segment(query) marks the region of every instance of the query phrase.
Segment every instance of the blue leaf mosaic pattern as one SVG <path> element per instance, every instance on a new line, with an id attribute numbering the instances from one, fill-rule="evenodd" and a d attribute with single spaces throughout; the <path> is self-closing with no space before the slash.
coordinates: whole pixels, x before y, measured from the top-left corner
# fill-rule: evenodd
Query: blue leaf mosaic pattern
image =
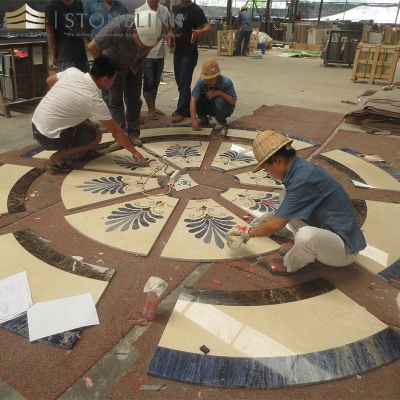
<path id="1" fill-rule="evenodd" d="M 146 228 L 155 223 L 159 220 L 163 219 L 163 212 L 160 208 L 164 206 L 164 203 L 160 201 L 154 201 L 154 202 L 144 206 L 136 205 L 136 206 L 129 203 L 125 204 L 125 207 L 118 208 L 118 211 L 113 211 L 107 218 L 106 225 L 110 225 L 105 232 L 110 232 L 119 229 L 123 232 L 127 231 L 130 229 L 137 230 L 142 227 Z"/>
<path id="2" fill-rule="evenodd" d="M 187 163 L 192 162 L 193 158 L 200 157 L 201 155 L 197 150 L 192 147 L 186 146 L 182 146 L 178 144 L 175 144 L 166 149 L 166 156 L 170 158 L 176 159 L 180 159 L 186 162 Z"/>
<path id="3" fill-rule="evenodd" d="M 232 216 L 228 216 L 224 213 L 220 213 L 219 215 L 213 215 L 214 209 L 203 206 L 198 209 L 201 213 L 200 217 L 188 218 L 183 221 L 188 223 L 185 227 L 190 228 L 188 233 L 195 233 L 195 237 L 199 239 L 203 238 L 203 242 L 209 244 L 214 240 L 215 244 L 222 250 L 225 246 L 226 233 L 236 224 Z"/>
<path id="4" fill-rule="evenodd" d="M 270 212 L 275 210 L 280 206 L 279 196 L 276 196 L 276 194 L 266 193 L 261 193 L 260 196 L 262 197 L 252 197 L 246 196 L 242 194 L 239 194 L 238 197 L 244 199 L 248 199 L 248 203 L 244 204 L 251 210 L 256 210 L 262 212 Z"/>
<path id="5" fill-rule="evenodd" d="M 224 165 L 233 163 L 234 162 L 239 162 L 247 164 L 254 162 L 255 158 L 252 152 L 250 155 L 248 151 L 242 151 L 230 150 L 226 152 L 219 155 L 222 160 L 227 159 L 221 163 L 225 164 Z"/>
<path id="6" fill-rule="evenodd" d="M 125 194 L 125 187 L 129 185 L 123 181 L 123 176 L 119 176 L 115 177 L 108 177 L 110 178 L 103 177 L 86 182 L 82 185 L 77 186 L 77 188 L 81 188 L 85 191 L 89 191 L 95 194 L 99 193 L 102 194 L 114 194 L 116 193 L 121 194 Z"/>
<path id="7" fill-rule="evenodd" d="M 136 161 L 132 156 L 114 156 L 114 160 L 116 164 L 123 168 L 129 169 L 133 171 L 139 168 L 142 168 L 143 166 L 140 162 Z M 157 160 L 153 159 L 146 158 L 146 162 L 150 165 L 153 162 Z"/>

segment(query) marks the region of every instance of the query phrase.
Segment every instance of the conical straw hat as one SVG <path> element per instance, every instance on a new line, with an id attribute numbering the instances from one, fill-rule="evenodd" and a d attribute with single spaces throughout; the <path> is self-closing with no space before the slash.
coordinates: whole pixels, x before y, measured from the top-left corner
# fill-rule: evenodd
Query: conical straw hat
<path id="1" fill-rule="evenodd" d="M 262 169 L 262 166 L 265 162 L 269 158 L 284 146 L 290 146 L 294 140 L 288 138 L 282 134 L 273 130 L 264 130 L 266 131 L 259 132 L 254 140 L 253 145 L 253 152 L 258 162 L 257 166 L 253 168 L 252 173 L 255 173 Z"/>

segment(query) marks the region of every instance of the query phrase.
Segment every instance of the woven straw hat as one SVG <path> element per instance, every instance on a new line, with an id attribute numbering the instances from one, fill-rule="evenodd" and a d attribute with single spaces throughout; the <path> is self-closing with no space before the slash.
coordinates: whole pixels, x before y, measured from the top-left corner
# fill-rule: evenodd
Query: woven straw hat
<path id="1" fill-rule="evenodd" d="M 245 5 L 241 7 L 241 11 L 247 10 L 247 7 Z"/>
<path id="2" fill-rule="evenodd" d="M 212 79 L 220 75 L 220 70 L 219 66 L 217 62 L 214 58 L 207 58 L 204 62 L 202 66 L 202 70 L 200 74 L 200 77 L 204 79 Z"/>
<path id="3" fill-rule="evenodd" d="M 268 158 L 269 158 L 284 146 L 290 146 L 294 140 L 288 138 L 280 133 L 273 130 L 267 130 L 258 133 L 253 143 L 253 152 L 258 162 L 257 166 L 253 168 L 252 173 L 255 173 L 262 169 L 262 166 Z"/>

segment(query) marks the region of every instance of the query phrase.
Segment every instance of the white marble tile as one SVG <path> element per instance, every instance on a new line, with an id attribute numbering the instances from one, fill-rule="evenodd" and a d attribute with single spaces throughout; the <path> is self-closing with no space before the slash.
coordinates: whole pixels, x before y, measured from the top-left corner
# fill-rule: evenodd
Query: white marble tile
<path id="1" fill-rule="evenodd" d="M 280 191 L 274 192 L 267 192 L 259 190 L 252 190 L 232 188 L 219 195 L 224 198 L 247 213 L 257 218 L 258 218 L 268 212 L 272 212 L 278 208 L 280 204 L 279 197 Z"/>
<path id="2" fill-rule="evenodd" d="M 160 136 L 176 136 L 180 135 L 185 136 L 211 136 L 212 128 L 208 129 L 206 128 L 200 131 L 193 131 L 191 126 L 187 127 L 171 126 L 173 127 L 160 127 L 162 128 L 157 127 L 155 128 L 141 129 L 141 133 L 140 138 L 150 138 Z"/>
<path id="3" fill-rule="evenodd" d="M 211 305 L 178 299 L 178 300 L 158 346 L 201 355 L 199 348 L 205 344 L 210 350 L 209 355 L 228 357 L 279 357 L 317 352 L 338 347 L 361 340 L 385 329 L 387 326 L 337 289 L 324 294 L 304 300 L 274 305 L 244 306 Z"/>
<path id="4" fill-rule="evenodd" d="M 152 178 L 137 176 L 133 176 L 118 174 L 113 174 L 101 172 L 74 170 L 67 175 L 63 183 L 61 189 L 61 198 L 67 210 L 71 210 L 89 205 L 140 193 L 149 191 L 161 187 L 156 178 Z"/>
<path id="5" fill-rule="evenodd" d="M 5 164 L 0 167 L 0 183 L 1 181 L 0 190 L 0 214 L 6 214 L 9 212 L 7 204 L 10 192 L 15 184 L 27 173 L 33 169 L 32 167 L 21 166 L 17 165 L 9 164 Z"/>
<path id="6" fill-rule="evenodd" d="M 363 160 L 361 158 L 340 150 L 334 150 L 321 154 L 321 155 L 329 158 L 345 166 L 357 174 L 366 182 L 366 184 L 371 186 L 371 189 L 383 189 L 387 190 L 400 191 L 400 183 L 396 179 L 386 172 L 373 164 Z"/>
<path id="7" fill-rule="evenodd" d="M 244 145 L 230 142 L 223 142 L 220 147 L 211 165 L 211 169 L 223 172 L 229 171 L 240 168 L 258 165 L 256 160 L 251 146 Z"/>
<path id="8" fill-rule="evenodd" d="M 22 247 L 15 238 L 13 234 L 0 235 L 0 279 L 1 279 L 26 270 L 30 287 L 33 303 L 59 299 L 84 294 L 90 292 L 96 304 L 107 286 L 107 282 L 84 277 L 66 272 L 52 266 L 38 259 Z"/>
<path id="9" fill-rule="evenodd" d="M 186 175 L 181 175 L 178 179 L 173 185 L 172 187 L 177 191 L 179 191 L 192 188 L 193 187 L 198 186 L 198 184 L 191 178 L 189 174 L 184 174 Z"/>
<path id="10" fill-rule="evenodd" d="M 123 149 L 110 153 L 108 153 L 88 163 L 84 167 L 85 170 L 91 170 L 126 174 L 143 176 L 165 176 L 168 174 L 164 171 L 171 172 L 174 170 L 173 169 L 161 162 L 154 156 L 141 149 L 137 149 L 143 156 L 149 164 L 148 166 L 143 166 L 135 161 L 131 153 L 125 149 Z"/>
<path id="11" fill-rule="evenodd" d="M 71 215 L 65 217 L 70 224 L 83 235 L 93 240 L 106 246 L 130 253 L 147 256 L 173 211 L 179 199 L 163 195 L 159 196 L 153 196 L 134 200 Z"/>
<path id="12" fill-rule="evenodd" d="M 173 259 L 208 261 L 234 259 L 251 258 L 272 252 L 278 249 L 279 245 L 271 239 L 267 237 L 263 238 L 253 238 L 245 245 L 236 250 L 231 250 L 226 243 L 226 232 L 232 227 L 239 225 L 249 226 L 225 208 L 210 198 L 203 200 L 190 200 L 187 205 L 174 230 L 162 252 L 161 257 Z"/>
<path id="13" fill-rule="evenodd" d="M 398 239 L 400 236 L 400 204 L 378 202 L 372 201 L 366 201 L 367 209 L 367 216 L 362 228 L 366 241 L 368 245 L 366 249 L 360 252 L 357 257 L 356 262 L 371 272 L 377 274 L 392 264 L 400 258 L 400 248 L 398 244 Z"/>
<path id="14" fill-rule="evenodd" d="M 261 170 L 253 174 L 251 171 L 243 173 L 236 174 L 233 178 L 237 183 L 246 185 L 257 186 L 277 188 L 283 189 L 284 185 L 278 180 L 274 178 L 270 175 L 265 170 Z"/>
<path id="15" fill-rule="evenodd" d="M 195 170 L 199 170 L 205 156 L 209 143 L 202 141 L 161 141 L 163 142 L 147 143 L 142 146 L 147 150 L 160 156 L 167 162 L 172 164 L 176 167 L 186 171 Z"/>

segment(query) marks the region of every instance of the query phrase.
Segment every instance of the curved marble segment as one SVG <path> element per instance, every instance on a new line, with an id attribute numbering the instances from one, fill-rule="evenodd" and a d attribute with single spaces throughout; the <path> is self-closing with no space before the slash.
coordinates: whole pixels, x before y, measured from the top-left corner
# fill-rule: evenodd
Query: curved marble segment
<path id="1" fill-rule="evenodd" d="M 65 207 L 69 210 L 75 209 L 89 205 L 140 193 L 159 188 L 160 184 L 156 178 L 152 178 L 137 176 L 132 176 L 117 174 L 109 174 L 101 172 L 74 170 L 67 175 L 63 183 L 61 189 L 61 197 Z"/>
<path id="2" fill-rule="evenodd" d="M 283 189 L 284 187 L 281 181 L 274 178 L 270 175 L 265 170 L 261 170 L 253 174 L 251 171 L 232 176 L 233 180 L 238 184 L 242 184 L 246 185 L 257 186 L 270 187 Z"/>
<path id="3" fill-rule="evenodd" d="M 400 335 L 388 328 L 365 339 L 336 348 L 315 353 L 282 357 L 255 358 L 233 357 L 222 357 L 210 355 L 188 353 L 161 347 L 157 348 L 148 370 L 148 374 L 156 377 L 206 386 L 233 388 L 260 389 L 282 388 L 292 386 L 320 383 L 352 376 L 375 369 L 400 358 Z"/>
<path id="4" fill-rule="evenodd" d="M 168 170 L 168 166 L 161 162 L 154 156 L 141 149 L 139 150 L 146 160 L 149 166 L 143 166 L 135 160 L 130 152 L 125 149 L 120 150 L 106 154 L 88 163 L 84 166 L 84 170 L 91 170 L 100 171 L 123 174 L 127 174 L 144 176 L 167 176 L 166 170 Z M 168 172 L 172 172 L 171 167 Z"/>
<path id="5" fill-rule="evenodd" d="M 220 147 L 211 165 L 211 169 L 216 170 L 220 172 L 224 172 L 232 170 L 256 165 L 257 163 L 251 146 L 244 145 L 231 142 L 223 142 Z"/>
<path id="6" fill-rule="evenodd" d="M 213 129 L 204 129 L 200 131 L 193 131 L 191 126 L 166 126 L 164 125 L 162 126 L 153 127 L 145 129 L 141 129 L 141 133 L 140 138 L 143 139 L 158 137 L 188 136 L 190 137 L 203 136 L 210 136 Z"/>
<path id="7" fill-rule="evenodd" d="M 367 216 L 362 228 L 367 244 L 367 248 L 361 251 L 356 258 L 357 263 L 371 272 L 380 276 L 385 277 L 385 270 L 397 261 L 400 257 L 400 248 L 398 244 L 398 239 L 400 236 L 400 204 L 377 202 L 366 200 L 367 212 Z M 391 277 L 396 278 L 392 273 Z M 385 278 L 390 279 L 390 275 Z M 400 270 L 400 264 L 397 269 Z M 398 275 L 400 271 L 397 271 L 397 277 Z"/>
<path id="8" fill-rule="evenodd" d="M 230 188 L 230 189 L 220 194 L 220 196 L 227 200 L 247 213 L 257 218 L 258 218 L 268 212 L 272 212 L 278 209 L 280 204 L 280 200 L 279 197 L 280 191 L 274 192 L 268 192 L 253 190 Z"/>
<path id="9" fill-rule="evenodd" d="M 400 357 L 400 336 L 355 302 L 321 278 L 293 287 L 281 289 L 277 297 L 272 289 L 269 297 L 265 291 L 256 291 L 249 304 L 245 300 L 241 303 L 239 297 L 233 303 L 230 299 L 232 292 L 223 292 L 218 297 L 219 304 L 199 302 L 196 292 L 182 293 L 176 304 L 148 370 L 148 374 L 163 378 L 211 386 L 257 388 L 269 388 L 314 383 L 341 378 L 376 368 Z M 204 345 L 211 351 L 205 356 L 199 348 Z M 283 295 L 286 289 L 289 296 Z M 265 302 L 266 297 L 272 300 Z"/>
<path id="10" fill-rule="evenodd" d="M 336 150 L 320 154 L 343 165 L 351 170 L 356 174 L 368 185 L 372 186 L 372 189 L 380 189 L 396 191 L 400 191 L 400 183 L 393 176 L 371 163 L 367 162 L 360 158 L 340 150 Z"/>
<path id="11" fill-rule="evenodd" d="M 51 265 L 33 255 L 22 246 L 13 234 L 0 235 L 0 251 L 1 255 L 0 262 L 0 279 L 2 279 L 22 271 L 26 271 L 30 287 L 33 303 L 52 300 L 84 294 L 90 292 L 96 304 L 109 283 L 105 280 L 93 279 L 67 272 L 57 267 Z"/>
<path id="12" fill-rule="evenodd" d="M 275 251 L 279 248 L 279 245 L 270 238 L 253 238 L 246 245 L 242 245 L 239 249 L 233 250 L 228 247 L 226 241 L 226 232 L 236 225 L 248 225 L 239 218 L 218 203 L 211 199 L 203 199 L 201 200 L 190 200 L 161 254 L 161 258 L 188 260 L 209 261 L 233 259 L 252 258 Z"/>
<path id="13" fill-rule="evenodd" d="M 85 236 L 97 242 L 116 249 L 130 253 L 147 256 L 172 213 L 179 199 L 168 196 L 152 196 L 84 212 L 66 216 L 66 220 L 78 231 Z"/>
<path id="14" fill-rule="evenodd" d="M 186 171 L 195 170 L 199 170 L 204 159 L 209 144 L 208 142 L 192 141 L 165 141 L 161 142 L 153 142 L 142 145 L 146 149 L 161 156 L 167 162 L 172 164 L 176 167 Z"/>
<path id="15" fill-rule="evenodd" d="M 24 204 L 25 194 L 29 186 L 37 176 L 41 174 L 44 170 L 36 168 L 9 164 L 3 164 L 0 168 L 0 180 L 1 184 L 0 189 L 0 214 L 6 214 L 20 212 L 25 210 Z"/>

